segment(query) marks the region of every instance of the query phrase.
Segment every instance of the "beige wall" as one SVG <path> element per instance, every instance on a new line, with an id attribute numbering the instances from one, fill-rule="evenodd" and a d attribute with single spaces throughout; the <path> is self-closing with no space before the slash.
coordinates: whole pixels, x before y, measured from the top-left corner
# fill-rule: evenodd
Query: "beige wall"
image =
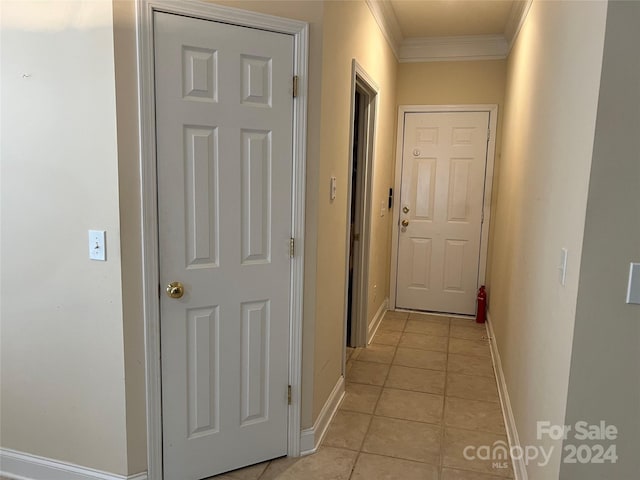
<path id="1" fill-rule="evenodd" d="M 566 424 L 573 425 L 579 420 L 598 425 L 601 420 L 618 428 L 620 437 L 614 441 L 597 441 L 606 448 L 615 443 L 619 459 L 613 464 L 563 464 L 559 478 L 588 480 L 637 478 L 640 467 L 640 319 L 640 305 L 625 304 L 629 262 L 640 262 L 640 104 L 640 56 L 636 53 L 640 41 L 640 2 L 609 2 L 608 6 L 603 65 L 582 257 L 571 365 Z M 570 436 L 566 444 L 580 445 Z"/>
<path id="2" fill-rule="evenodd" d="M 324 9 L 324 17 L 320 160 L 318 180 L 317 272 L 316 289 L 314 390 L 313 410 L 315 419 L 342 373 L 342 350 L 344 346 L 345 276 L 347 256 L 346 246 L 350 149 L 351 69 L 353 57 L 379 86 L 379 105 L 373 174 L 371 233 L 368 312 L 371 319 L 388 293 L 389 236 L 390 214 L 380 215 L 380 204 L 388 198 L 388 188 L 392 186 L 396 79 L 396 60 L 365 3 L 359 2 L 326 2 Z M 333 202 L 329 197 L 329 183 L 331 175 L 337 177 L 337 196 Z M 374 302 L 374 285 L 377 285 L 377 297 Z"/>
<path id="3" fill-rule="evenodd" d="M 1 312 L 1 446 L 120 474 L 128 474 L 125 404 L 125 361 L 123 343 L 123 309 L 120 237 L 113 38 L 111 1 L 83 2 L 2 2 L 1 159 L 2 163 Z M 96 262 L 89 259 L 87 229 L 107 230 L 107 262 Z"/>
<path id="4" fill-rule="evenodd" d="M 467 61 L 445 62 L 411 63 L 401 63 L 398 70 L 397 89 L 397 101 L 399 105 L 430 105 L 496 103 L 502 106 L 506 74 L 506 60 L 494 60 L 490 61 Z"/>
<path id="5" fill-rule="evenodd" d="M 536 421 L 549 421 L 557 425 L 564 423 L 579 274 L 603 49 L 606 3 L 600 2 L 534 2 L 509 58 L 506 94 L 502 154 L 496 214 L 493 219 L 494 238 L 489 308 L 521 444 L 554 446 L 556 452 L 547 468 L 528 467 L 529 480 L 558 478 L 561 443 L 536 440 Z M 562 247 L 569 249 L 566 286 L 559 285 L 558 264 Z"/>
<path id="6" fill-rule="evenodd" d="M 498 110 L 493 188 L 491 211 L 491 217 L 495 216 L 497 193 L 499 186 L 501 149 L 502 145 L 502 121 L 504 114 L 504 98 L 507 60 L 493 60 L 491 61 L 467 61 L 416 63 L 401 63 L 398 70 L 397 91 L 397 105 L 450 105 L 473 104 L 498 104 Z M 487 269 L 486 279 L 490 282 L 494 227 L 491 223 L 489 233 Z"/>

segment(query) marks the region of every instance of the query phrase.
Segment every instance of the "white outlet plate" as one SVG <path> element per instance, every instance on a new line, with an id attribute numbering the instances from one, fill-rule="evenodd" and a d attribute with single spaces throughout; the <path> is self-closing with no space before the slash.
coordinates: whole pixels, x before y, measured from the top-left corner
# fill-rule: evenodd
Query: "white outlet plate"
<path id="1" fill-rule="evenodd" d="M 106 261 L 106 231 L 100 230 L 89 230 L 89 258 L 92 260 L 102 261 Z"/>
<path id="2" fill-rule="evenodd" d="M 630 266 L 628 286 L 627 292 L 626 303 L 631 304 L 640 304 L 640 263 L 631 263 Z"/>

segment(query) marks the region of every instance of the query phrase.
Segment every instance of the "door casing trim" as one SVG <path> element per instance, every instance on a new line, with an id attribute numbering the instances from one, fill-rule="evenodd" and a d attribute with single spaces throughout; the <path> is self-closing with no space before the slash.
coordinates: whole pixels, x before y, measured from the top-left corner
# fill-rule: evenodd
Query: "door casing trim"
<path id="1" fill-rule="evenodd" d="M 353 157 L 352 153 L 354 140 L 355 98 L 356 88 L 364 90 L 369 100 L 365 129 L 367 130 L 365 151 L 361 167 L 362 177 L 361 191 L 360 245 L 358 263 L 358 272 L 353 273 L 359 277 L 354 279 L 354 285 L 357 289 L 353 297 L 357 303 L 358 316 L 352 319 L 352 329 L 355 333 L 355 342 L 357 346 L 362 347 L 366 346 L 368 337 L 368 300 L 369 256 L 370 248 L 373 177 L 375 157 L 375 149 L 380 88 L 376 82 L 354 58 L 352 62 L 351 83 L 350 144 L 348 166 L 349 178 L 347 190 L 347 204 L 346 217 L 347 229 L 345 243 L 346 252 L 345 267 L 345 299 L 348 299 L 349 277 L 350 232 L 352 197 L 357 193 L 352 191 L 351 174 L 353 167 Z M 347 332 L 347 318 L 350 305 L 345 301 L 344 321 L 345 337 L 343 344 L 343 376 L 346 372 L 345 368 L 346 356 L 346 342 L 351 332 Z"/>
<path id="2" fill-rule="evenodd" d="M 445 112 L 449 113 L 462 112 L 488 112 L 490 133 L 487 148 L 487 154 L 484 185 L 483 210 L 483 222 L 481 228 L 480 259 L 479 263 L 478 284 L 483 285 L 486 280 L 486 271 L 491 207 L 491 203 L 495 153 L 497 126 L 498 104 L 476 104 L 472 105 L 399 105 L 398 112 L 394 192 L 392 227 L 392 237 L 389 300 L 390 298 L 390 309 L 396 310 L 398 237 L 400 216 L 400 198 L 401 188 L 403 139 L 406 113 L 430 113 Z"/>
<path id="3" fill-rule="evenodd" d="M 306 159 L 309 24 L 305 22 L 256 13 L 196 0 L 137 0 L 136 16 L 138 69 L 139 123 L 140 147 L 139 151 L 142 225 L 143 303 L 145 347 L 147 446 L 148 479 L 163 480 L 161 386 L 160 337 L 159 269 L 155 119 L 155 98 L 153 58 L 153 13 L 158 11 L 292 35 L 294 42 L 293 72 L 298 76 L 297 96 L 294 100 L 291 237 L 295 239 L 295 255 L 291 260 L 290 311 L 289 383 L 293 389 L 288 418 L 288 456 L 300 456 L 300 438 L 303 298 Z"/>

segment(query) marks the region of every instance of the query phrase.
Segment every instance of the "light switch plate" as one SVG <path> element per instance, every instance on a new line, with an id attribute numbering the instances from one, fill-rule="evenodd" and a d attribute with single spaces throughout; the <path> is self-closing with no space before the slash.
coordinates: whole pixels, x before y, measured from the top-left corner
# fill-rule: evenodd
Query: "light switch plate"
<path id="1" fill-rule="evenodd" d="M 89 258 L 92 260 L 102 261 L 106 261 L 106 231 L 100 230 L 89 230 Z"/>
<path id="2" fill-rule="evenodd" d="M 633 304 L 640 304 L 640 263 L 631 263 L 630 266 L 628 288 L 627 292 L 626 303 Z"/>
<path id="3" fill-rule="evenodd" d="M 559 280 L 561 285 L 565 287 L 566 281 L 566 273 L 567 265 L 568 251 L 565 247 L 561 249 L 560 263 L 558 267 L 559 271 Z"/>

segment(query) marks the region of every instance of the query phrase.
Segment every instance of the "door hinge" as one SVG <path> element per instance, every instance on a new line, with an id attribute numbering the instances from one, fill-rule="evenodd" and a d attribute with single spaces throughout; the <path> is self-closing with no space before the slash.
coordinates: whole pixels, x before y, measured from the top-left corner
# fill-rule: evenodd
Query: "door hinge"
<path id="1" fill-rule="evenodd" d="M 485 223 L 484 222 L 485 213 L 484 212 L 484 208 L 482 209 L 481 220 L 481 224 Z"/>
<path id="2" fill-rule="evenodd" d="M 291 385 L 288 385 L 287 392 L 287 397 L 288 405 L 291 405 L 292 401 L 292 389 Z"/>
<path id="3" fill-rule="evenodd" d="M 160 284 L 158 284 L 158 295 L 160 299 L 162 296 L 162 285 Z"/>
<path id="4" fill-rule="evenodd" d="M 294 98 L 298 96 L 298 78 L 300 78 L 296 75 L 297 76 L 293 76 L 293 96 Z"/>
<path id="5" fill-rule="evenodd" d="M 290 238 L 289 247 L 289 252 L 290 258 L 293 258 L 295 253 L 295 242 L 294 238 Z"/>
<path id="6" fill-rule="evenodd" d="M 491 140 L 490 139 L 491 130 L 489 128 L 487 131 L 487 141 Z"/>

